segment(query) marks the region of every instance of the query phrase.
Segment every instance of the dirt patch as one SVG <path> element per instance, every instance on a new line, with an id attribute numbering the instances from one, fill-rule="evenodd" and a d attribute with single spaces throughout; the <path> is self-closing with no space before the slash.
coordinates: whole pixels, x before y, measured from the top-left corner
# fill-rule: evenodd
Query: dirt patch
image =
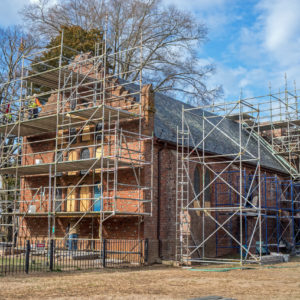
<path id="1" fill-rule="evenodd" d="M 217 266 L 199 266 L 194 270 L 159 266 L 134 270 L 103 270 L 87 272 L 61 273 L 50 273 L 25 276 L 5 277 L 0 277 L 0 299 L 108 299 L 187 299 L 215 295 L 240 299 L 300 299 L 300 285 L 298 281 L 300 274 L 300 262 L 292 262 L 285 264 L 276 265 L 271 268 L 266 266 L 240 270 L 242 269 L 221 270 L 224 272 L 213 272 L 209 269 Z"/>

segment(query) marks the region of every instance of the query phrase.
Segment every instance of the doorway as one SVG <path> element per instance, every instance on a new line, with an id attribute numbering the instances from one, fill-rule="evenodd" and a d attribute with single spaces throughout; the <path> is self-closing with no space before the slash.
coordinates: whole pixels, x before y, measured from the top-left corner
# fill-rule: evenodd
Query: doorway
<path id="1" fill-rule="evenodd" d="M 93 210 L 96 211 L 102 211 L 103 209 L 103 200 L 102 189 L 99 182 L 94 186 L 94 205 Z"/>

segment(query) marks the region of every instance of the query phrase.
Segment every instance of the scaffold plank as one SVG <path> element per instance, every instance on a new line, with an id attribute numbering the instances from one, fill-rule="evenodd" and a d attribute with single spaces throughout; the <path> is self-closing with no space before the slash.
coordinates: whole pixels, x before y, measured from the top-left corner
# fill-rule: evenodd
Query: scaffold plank
<path id="1" fill-rule="evenodd" d="M 0 169 L 0 174 L 15 174 L 17 170 L 19 176 L 39 174 L 45 174 L 50 173 L 50 168 L 52 168 L 52 174 L 54 170 L 54 163 L 42 163 L 44 164 L 30 165 L 25 165 L 17 167 L 13 167 L 3 168 Z M 94 158 L 90 159 L 58 162 L 56 165 L 56 172 L 66 172 L 86 170 L 92 170 L 100 167 L 101 162 L 96 163 L 98 159 Z M 114 159 L 110 158 L 103 158 L 103 168 L 108 168 L 114 166 Z M 131 165 L 129 162 L 118 160 L 118 167 L 123 167 Z"/>
<path id="2" fill-rule="evenodd" d="M 59 79 L 62 75 L 61 79 L 62 78 L 68 79 L 67 84 L 62 81 L 61 85 L 64 85 L 63 84 L 67 87 L 77 85 L 75 84 L 79 82 L 82 83 L 86 83 L 95 81 L 96 79 L 93 78 L 89 76 L 75 72 L 73 70 L 66 68 L 62 68 L 60 71 L 59 68 L 48 70 L 44 72 L 37 73 L 34 71 L 30 70 L 28 76 L 24 79 L 35 84 L 44 86 L 50 88 L 54 90 L 59 88 Z"/>
<path id="3" fill-rule="evenodd" d="M 20 136 L 27 136 L 45 133 L 50 132 L 55 132 L 56 130 L 56 125 L 57 115 L 47 115 L 49 116 L 45 116 L 33 119 L 25 120 L 20 122 Z M 4 125 L 0 126 L 0 133 L 5 134 L 5 133 L 18 136 L 19 127 L 19 123 L 11 123 L 13 124 Z"/>
<path id="4" fill-rule="evenodd" d="M 102 105 L 100 106 L 95 106 L 73 111 L 69 113 L 69 115 L 78 117 L 87 120 L 91 118 L 92 119 L 99 119 L 103 116 L 105 120 L 112 119 L 118 119 L 116 118 L 123 119 L 133 117 L 137 117 L 138 115 L 128 111 L 122 109 L 111 107 L 106 105 Z M 104 113 L 103 111 L 104 108 Z"/>
<path id="5" fill-rule="evenodd" d="M 46 133 L 55 132 L 56 130 L 57 123 L 62 126 L 69 126 L 76 123 L 79 124 L 89 119 L 98 121 L 104 117 L 105 121 L 109 120 L 130 118 L 137 117 L 138 115 L 128 111 L 104 105 L 104 116 L 103 113 L 103 106 L 98 106 L 90 107 L 77 110 L 64 114 L 54 114 L 43 116 L 37 118 L 21 121 L 20 125 L 20 129 L 19 136 L 28 136 Z M 13 123 L 9 124 L 0 126 L 0 133 L 4 134 L 8 134 L 18 136 L 19 127 L 19 123 Z"/>
<path id="6" fill-rule="evenodd" d="M 67 217 L 67 218 L 71 217 L 78 216 L 91 217 L 91 218 L 97 216 L 101 213 L 105 215 L 108 215 L 112 213 L 112 211 L 75 211 L 71 212 L 44 212 L 26 213 L 24 216 L 24 212 L 17 212 L 3 213 L 3 215 L 11 216 L 12 215 L 19 216 L 23 216 L 27 218 L 30 217 L 32 218 L 37 217 L 48 217 L 50 213 L 50 215 L 55 215 L 58 217 Z M 151 215 L 148 213 L 139 212 L 119 211 L 115 211 L 114 214 L 115 217 L 123 217 L 121 216 L 133 217 L 143 215 Z"/>
<path id="7" fill-rule="evenodd" d="M 262 123 L 259 127 L 261 132 L 262 131 L 275 129 L 286 128 L 290 125 L 290 126 L 294 126 L 295 125 L 300 126 L 300 120 L 291 120 L 287 121 L 286 120 L 282 121 L 278 121 L 267 123 Z"/>
<path id="8" fill-rule="evenodd" d="M 253 116 L 249 115 L 251 114 L 246 113 L 243 113 L 239 114 L 234 114 L 226 116 L 226 118 L 227 118 L 234 121 L 245 120 L 243 121 L 253 119 Z"/>
<path id="9" fill-rule="evenodd" d="M 300 154 L 300 150 L 291 150 L 289 151 L 279 152 L 275 154 L 282 156 L 298 155 Z"/>

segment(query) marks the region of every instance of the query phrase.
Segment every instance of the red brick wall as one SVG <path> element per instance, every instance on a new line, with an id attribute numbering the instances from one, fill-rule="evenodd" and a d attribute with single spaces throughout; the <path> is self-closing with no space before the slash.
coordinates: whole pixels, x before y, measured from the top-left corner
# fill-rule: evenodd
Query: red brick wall
<path id="1" fill-rule="evenodd" d="M 143 217 L 129 216 L 125 212 L 151 212 L 151 204 L 142 204 L 129 198 L 139 198 L 151 200 L 151 193 L 148 189 L 139 191 L 133 187 L 119 186 L 116 196 L 123 198 L 116 200 L 116 207 L 117 211 L 125 213 L 124 216 L 111 217 L 103 223 L 103 236 L 106 238 L 127 239 L 150 238 L 150 253 L 156 237 L 152 235 L 152 230 L 144 231 Z M 23 165 L 34 164 L 35 159 L 41 159 L 43 163 L 52 162 L 54 158 L 54 153 L 55 145 L 54 140 L 50 141 L 41 142 L 41 139 L 52 139 L 56 136 L 51 134 L 25 138 L 23 148 Z M 32 202 L 33 197 L 37 189 L 41 186 L 45 187 L 49 185 L 49 176 L 47 175 L 27 176 L 23 177 L 21 184 L 23 191 L 20 198 L 26 202 L 20 206 L 20 211 L 27 211 L 29 203 L 36 205 L 37 212 L 48 212 L 48 191 L 43 195 L 36 195 L 36 200 Z M 21 229 L 19 235 L 24 238 L 35 237 L 40 239 L 48 237 L 48 220 L 46 216 L 40 217 L 27 216 L 23 219 Z M 151 93 L 151 86 L 146 86 L 143 88 L 141 101 L 143 112 L 142 129 L 142 133 L 151 136 L 153 131 L 153 125 L 154 99 Z M 86 216 L 79 222 L 78 229 L 79 237 L 84 238 L 99 238 L 99 217 Z M 151 161 L 151 141 L 138 142 L 136 138 L 128 137 L 128 133 L 124 133 L 127 137 L 127 141 L 122 143 L 122 147 L 128 147 L 134 150 L 141 150 L 142 154 L 139 158 Z M 67 186 L 71 184 L 77 184 L 81 177 L 80 172 L 64 172 L 57 179 L 57 186 Z M 73 216 L 56 216 L 56 228 L 55 237 L 63 237 L 68 223 L 78 220 Z M 118 182 L 125 184 L 133 184 L 137 185 L 132 168 L 127 168 L 118 171 Z M 113 174 L 109 175 L 105 174 L 103 180 L 103 197 L 113 197 L 112 184 L 108 185 L 108 181 L 113 182 Z M 122 106 L 130 104 L 132 112 L 138 112 L 138 106 L 134 105 L 133 98 L 129 97 L 123 101 L 119 98 L 111 99 L 113 106 Z M 138 124 L 137 120 L 127 121 L 120 121 L 119 127 L 124 130 L 132 132 L 138 132 Z M 141 170 L 141 180 L 140 185 L 151 185 L 151 167 L 147 166 Z M 81 185 L 88 184 L 94 184 L 100 181 L 99 169 L 93 173 L 86 175 Z M 77 143 L 72 145 L 72 147 L 88 147 L 91 153 L 95 153 L 92 144 L 94 143 L 93 134 L 91 133 L 90 141 L 83 141 L 78 137 Z M 105 137 L 105 142 L 113 144 L 104 147 L 104 155 L 113 155 L 114 151 L 114 134 Z M 113 205 L 112 200 L 104 200 L 104 210 L 112 210 Z M 49 107 L 55 110 L 56 95 L 53 95 L 49 101 Z M 122 88 L 111 94 L 123 96 L 127 92 Z M 130 156 L 126 150 L 122 150 L 122 156 L 126 158 Z M 134 152 L 130 153 L 131 158 L 138 158 L 138 154 Z M 80 198 L 80 190 L 76 188 L 76 198 Z M 50 151 L 47 153 L 33 155 L 35 152 Z M 93 197 L 93 191 L 90 187 L 88 196 Z M 66 211 L 66 205 L 62 204 L 62 211 Z M 47 114 L 46 106 L 41 114 Z M 157 223 L 153 222 L 153 233 Z M 76 150 L 78 158 L 81 150 Z M 95 129 L 90 126 L 90 133 Z M 66 190 L 63 194 L 63 198 L 66 197 Z M 35 141 L 39 143 L 27 144 Z M 64 132 L 64 137 L 69 133 Z M 146 217 L 147 222 L 151 219 Z M 79 210 L 79 204 L 76 209 Z"/>
<path id="2" fill-rule="evenodd" d="M 176 188 L 176 151 L 171 148 L 166 147 L 161 152 L 160 197 L 161 206 L 160 218 L 161 257 L 167 259 L 174 258 L 175 250 L 175 222 Z M 198 211 L 189 211 L 190 228 L 194 241 L 191 240 L 191 245 L 196 244 L 200 244 L 202 240 L 202 214 Z M 213 235 L 205 244 L 204 252 L 206 257 L 212 257 L 235 253 L 237 250 L 230 248 L 220 248 L 216 252 L 216 235 Z M 235 241 L 231 238 L 221 229 L 218 233 L 218 247 L 223 246 L 228 247 L 237 245 Z M 216 228 L 216 223 L 208 216 L 204 216 L 205 230 L 205 237 L 208 237 Z M 232 235 L 239 240 L 239 217 L 232 217 Z M 256 221 L 256 217 L 247 217 L 248 242 L 251 237 L 252 231 Z M 210 192 L 210 200 L 206 205 L 213 208 L 216 204 L 215 193 L 215 185 L 212 185 Z M 266 193 L 268 194 L 268 206 L 274 205 L 274 193 L 271 189 L 271 185 L 267 185 Z M 218 200 L 218 204 L 228 204 L 228 197 L 225 195 L 219 195 Z M 244 165 L 244 169 L 247 175 L 254 173 L 256 168 Z M 194 180 L 194 173 L 196 164 L 190 164 L 190 176 L 192 183 Z M 156 171 L 157 165 L 157 159 L 158 145 L 155 150 L 154 168 Z M 270 237 L 273 230 L 272 221 L 269 220 L 268 233 Z M 226 166 L 217 164 L 212 167 L 217 172 Z M 261 174 L 266 174 L 267 177 L 274 176 L 277 174 L 263 170 Z M 218 220 L 221 224 L 228 216 L 218 215 Z M 238 173 L 235 176 L 234 180 L 237 189 L 239 188 Z M 254 236 L 252 247 L 255 247 L 255 243 L 258 239 L 258 231 Z M 229 191 L 226 185 L 220 185 L 221 192 Z M 156 190 L 157 175 L 154 171 L 154 189 Z M 223 176 L 224 180 L 229 180 L 228 174 Z M 233 166 L 228 170 L 238 170 L 237 167 Z M 154 219 L 157 216 L 155 204 L 154 211 Z M 211 181 L 215 175 L 211 173 Z M 190 187 L 190 195 L 192 198 L 192 191 Z M 211 216 L 216 217 L 213 211 Z M 264 193 L 264 187 L 262 187 L 262 193 Z M 243 220 L 243 228 L 246 225 Z M 202 171 L 200 177 L 202 181 Z"/>
<path id="3" fill-rule="evenodd" d="M 140 223 L 139 217 L 113 217 L 103 222 L 103 238 L 118 239 L 144 239 L 143 230 L 143 223 Z M 26 232 L 22 231 L 20 235 L 22 239 L 30 238 L 45 239 L 48 237 L 48 221 L 47 217 L 24 217 L 23 224 L 26 228 Z M 76 227 L 79 238 L 90 239 L 99 239 L 99 217 L 94 217 L 86 217 L 81 220 Z M 56 220 L 55 236 L 58 238 L 63 238 L 66 234 L 66 229 L 69 223 L 75 224 L 80 218 L 68 217 L 57 217 Z"/>

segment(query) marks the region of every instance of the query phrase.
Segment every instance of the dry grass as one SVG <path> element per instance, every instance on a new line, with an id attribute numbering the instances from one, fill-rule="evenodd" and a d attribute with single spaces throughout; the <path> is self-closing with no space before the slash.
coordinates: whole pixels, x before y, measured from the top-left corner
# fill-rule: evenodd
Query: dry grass
<path id="1" fill-rule="evenodd" d="M 237 299 L 300 299 L 300 285 L 299 281 L 300 271 L 300 262 L 292 262 L 287 264 L 277 265 L 273 268 L 262 268 L 242 270 L 233 270 L 226 272 L 215 272 L 193 271 L 185 269 L 159 266 L 136 270 L 104 270 L 88 272 L 60 273 L 51 273 L 12 277 L 0 277 L 0 299 L 108 299 L 184 299 L 212 295 L 231 297 Z"/>

